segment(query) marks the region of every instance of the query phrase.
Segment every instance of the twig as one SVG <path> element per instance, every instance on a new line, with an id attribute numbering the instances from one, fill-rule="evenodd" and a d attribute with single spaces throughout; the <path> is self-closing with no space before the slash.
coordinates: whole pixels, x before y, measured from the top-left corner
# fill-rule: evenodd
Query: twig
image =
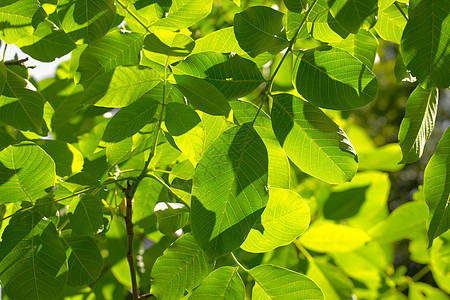
<path id="1" fill-rule="evenodd" d="M 24 62 L 28 61 L 28 57 L 25 57 L 27 58 L 17 60 L 9 61 L 8 61 L 3 64 L 8 65 L 23 65 Z"/>
<path id="2" fill-rule="evenodd" d="M 127 253 L 127 258 L 130 270 L 132 283 L 132 291 L 134 300 L 139 300 L 139 293 L 137 283 L 133 252 L 133 248 L 134 230 L 132 220 L 132 204 L 133 196 L 131 193 L 134 184 L 131 186 L 128 180 L 127 184 L 127 188 L 125 192 L 126 204 L 126 213 L 125 218 L 127 237 L 128 248 Z"/>

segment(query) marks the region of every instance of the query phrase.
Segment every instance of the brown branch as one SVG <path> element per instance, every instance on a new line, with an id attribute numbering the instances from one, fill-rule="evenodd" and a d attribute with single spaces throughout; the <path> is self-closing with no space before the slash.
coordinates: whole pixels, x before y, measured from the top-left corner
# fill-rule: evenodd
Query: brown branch
<path id="1" fill-rule="evenodd" d="M 8 61 L 4 62 L 5 65 L 23 65 L 24 62 L 28 61 L 28 57 L 26 57 L 26 58 L 18 60 Z"/>
<path id="2" fill-rule="evenodd" d="M 134 300 L 139 300 L 139 292 L 137 284 L 136 275 L 136 271 L 134 261 L 133 250 L 133 246 L 134 232 L 132 220 L 132 202 L 134 195 L 133 189 L 133 185 L 130 185 L 129 181 L 127 181 L 127 187 L 125 191 L 126 205 L 126 214 L 125 219 L 127 235 L 128 249 L 127 254 L 127 258 L 130 270 L 132 283 L 132 292 Z"/>

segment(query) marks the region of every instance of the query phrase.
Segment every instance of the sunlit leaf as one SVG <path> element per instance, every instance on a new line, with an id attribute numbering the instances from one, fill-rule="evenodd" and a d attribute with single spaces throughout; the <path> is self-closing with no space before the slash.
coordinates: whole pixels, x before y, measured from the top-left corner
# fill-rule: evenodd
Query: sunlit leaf
<path id="1" fill-rule="evenodd" d="M 211 256 L 219 256 L 234 250 L 243 242 L 255 222 L 260 216 L 267 202 L 268 198 L 266 190 L 268 166 L 267 151 L 262 140 L 249 123 L 240 128 L 234 127 L 226 131 L 212 143 L 197 166 L 193 181 L 191 216 L 191 224 L 193 233 L 197 242 Z"/>
<path id="2" fill-rule="evenodd" d="M 346 30 L 352 33 L 356 34 L 363 25 L 365 29 L 366 28 L 370 28 L 374 25 L 377 20 L 376 15 L 378 11 L 378 0 L 334 0 L 330 6 L 330 10 L 334 17 L 341 26 Z"/>
<path id="3" fill-rule="evenodd" d="M 36 143 L 38 145 L 48 153 L 54 161 L 56 166 L 56 174 L 61 177 L 68 176 L 74 173 L 81 172 L 84 162 L 83 156 L 79 150 L 72 145 L 68 143 L 62 141 L 56 140 L 37 140 Z"/>
<path id="4" fill-rule="evenodd" d="M 153 26 L 157 27 L 161 27 L 176 28 L 176 29 L 189 27 L 205 17 L 211 12 L 213 0 L 173 0 L 167 15 L 166 17 L 155 22 Z"/>
<path id="5" fill-rule="evenodd" d="M 205 133 L 200 123 L 182 135 L 176 136 L 172 136 L 177 146 L 188 158 L 193 165 L 196 166 L 202 157 L 204 152 L 204 147 Z"/>
<path id="6" fill-rule="evenodd" d="M 164 187 L 162 184 L 154 179 L 148 178 L 144 178 L 141 182 L 136 191 L 133 201 L 133 223 L 137 225 L 147 231 L 150 231 L 151 227 L 156 223 L 156 217 L 154 214 L 154 209 L 159 196 Z"/>
<path id="7" fill-rule="evenodd" d="M 58 237 L 58 234 L 54 225 L 51 221 L 44 219 L 36 213 L 32 211 L 27 211 L 14 215 L 2 235 L 3 241 L 0 248 L 0 277 L 2 284 L 2 289 L 9 297 L 19 299 L 51 299 L 60 295 L 66 284 L 67 280 L 67 272 L 66 257 L 64 249 Z"/>
<path id="8" fill-rule="evenodd" d="M 272 265 L 259 265 L 250 270 L 249 273 L 254 279 L 256 283 L 252 291 L 252 299 L 274 299 L 281 298 L 310 299 L 325 299 L 321 290 L 311 279 L 304 275 L 287 269 Z"/>
<path id="9" fill-rule="evenodd" d="M 158 203 L 155 209 L 155 214 L 157 218 L 159 226 L 158 225 L 159 231 L 166 235 L 170 235 L 179 229 L 183 228 L 189 218 L 189 208 L 182 204 L 178 203 L 162 203 Z"/>
<path id="10" fill-rule="evenodd" d="M 450 84 L 450 58 L 449 35 L 442 33 L 450 31 L 450 14 L 448 14 L 448 1 L 434 0 L 415 0 L 410 2 L 409 11 L 409 19 L 404 30 L 400 45 L 400 52 L 403 58 L 405 65 L 418 80 L 423 87 L 430 87 L 447 88 Z"/>
<path id="11" fill-rule="evenodd" d="M 325 42 L 337 42 L 344 39 L 348 36 L 349 32 L 342 28 L 332 15 L 329 10 L 328 3 L 326 0 L 318 0 L 312 10 L 310 14 L 308 19 L 307 28 L 309 32 L 314 39 L 319 40 Z"/>
<path id="12" fill-rule="evenodd" d="M 202 283 L 198 288 L 194 290 L 188 299 L 192 300 L 209 299 L 213 297 L 216 299 L 239 299 L 243 300 L 245 298 L 245 294 L 244 283 L 239 275 L 237 267 L 224 266 L 213 271 Z"/>
<path id="13" fill-rule="evenodd" d="M 166 113 L 165 124 L 168 130 L 172 136 L 176 136 L 181 135 L 187 132 L 196 126 L 201 120 L 197 113 L 188 106 L 180 103 L 169 103 L 166 107 Z"/>
<path id="14" fill-rule="evenodd" d="M 430 211 L 428 219 L 428 233 L 429 245 L 431 245 L 434 239 L 446 231 L 450 228 L 450 211 L 448 204 L 450 193 L 450 129 L 447 129 L 444 133 L 438 145 L 425 170 L 424 179 L 424 189 L 425 199 Z"/>
<path id="15" fill-rule="evenodd" d="M 241 48 L 247 52 L 252 57 L 256 57 L 257 55 L 267 51 L 274 54 L 279 52 L 288 46 L 288 43 L 286 39 L 282 21 L 283 17 L 282 13 L 268 7 L 258 6 L 253 6 L 240 13 L 236 14 L 234 18 L 234 31 L 238 42 Z"/>
<path id="16" fill-rule="evenodd" d="M 180 299 L 184 294 L 185 290 L 191 290 L 200 284 L 209 273 L 213 266 L 208 261 L 207 256 L 195 242 L 192 234 L 186 234 L 175 241 L 154 264 L 151 275 L 152 277 L 151 293 L 161 299 Z"/>
<path id="17" fill-rule="evenodd" d="M 377 22 L 374 28 L 380 36 L 382 38 L 386 40 L 394 42 L 399 44 L 407 21 L 404 16 L 394 4 L 393 4 L 383 10 L 379 10 Z M 405 16 L 407 12 L 406 5 L 402 4 L 398 4 L 405 14 Z"/>
<path id="18" fill-rule="evenodd" d="M 399 142 L 402 149 L 403 157 L 400 163 L 411 163 L 417 161 L 422 156 L 425 144 L 433 131 L 437 112 L 438 100 L 438 89 L 435 88 L 425 89 L 418 85 L 409 98 L 406 107 L 405 116 L 400 126 L 399 135 Z"/>
<path id="19" fill-rule="evenodd" d="M 272 125 L 276 136 L 280 144 L 294 163 L 305 172 L 325 181 L 331 183 L 342 183 L 351 180 L 355 174 L 357 169 L 356 153 L 343 130 L 340 128 L 321 111 L 316 107 L 296 97 L 289 94 L 279 94 L 273 96 L 274 102 L 272 109 Z M 302 151 L 298 151 L 298 146 L 300 142 Z"/>
<path id="20" fill-rule="evenodd" d="M 5 86 L 7 79 L 7 69 L 4 63 L 5 62 L 0 62 L 0 95 L 1 95 Z"/>
<path id="21" fill-rule="evenodd" d="M 27 201 L 34 202 L 48 193 L 46 190 L 53 187 L 55 183 L 55 164 L 51 157 L 43 150 L 38 146 L 30 142 L 23 142 L 18 144 L 12 145 L 0 152 L 0 177 L 2 183 L 0 187 L 0 202 L 5 203 L 23 201 Z"/>
<path id="22" fill-rule="evenodd" d="M 345 110 L 352 109 L 363 106 L 374 100 L 377 94 L 378 86 L 375 74 L 360 61 L 346 51 L 335 48 L 324 47 L 319 49 L 310 50 L 300 53 L 296 62 L 294 69 L 293 81 L 298 92 L 309 101 L 317 106 L 325 108 Z"/>

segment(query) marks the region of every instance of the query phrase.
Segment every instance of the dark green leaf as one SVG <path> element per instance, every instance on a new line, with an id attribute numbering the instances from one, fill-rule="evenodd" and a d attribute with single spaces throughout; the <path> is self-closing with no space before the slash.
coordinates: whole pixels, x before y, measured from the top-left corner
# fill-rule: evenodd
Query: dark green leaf
<path id="1" fill-rule="evenodd" d="M 184 104 L 174 102 L 167 104 L 166 109 L 166 113 L 165 124 L 167 129 L 172 136 L 178 136 L 183 134 L 189 131 L 202 121 L 201 120 L 197 113 L 191 108 Z"/>
<path id="2" fill-rule="evenodd" d="M 330 10 L 334 17 L 343 28 L 349 32 L 356 34 L 362 26 L 367 29 L 372 27 L 377 21 L 376 16 L 378 9 L 378 0 L 335 0 L 329 2 Z"/>
<path id="3" fill-rule="evenodd" d="M 308 3 L 308 0 L 285 0 L 283 1 L 288 10 L 289 10 L 293 12 L 301 13 L 304 8 L 305 10 Z"/>
<path id="4" fill-rule="evenodd" d="M 347 37 L 349 32 L 342 28 L 332 15 L 329 10 L 327 0 L 318 0 L 312 10 L 309 16 L 307 26 L 309 32 L 314 39 L 319 40 L 323 42 L 337 42 Z"/>
<path id="5" fill-rule="evenodd" d="M 183 228 L 189 218 L 189 208 L 182 204 L 178 203 L 166 203 L 162 202 L 157 204 L 157 206 L 155 210 L 155 214 L 157 218 L 159 226 L 159 231 L 166 235 L 170 235 L 179 229 Z"/>
<path id="6" fill-rule="evenodd" d="M 100 200 L 93 196 L 89 195 L 74 198 L 69 206 L 68 213 L 71 225 L 72 225 L 73 234 L 78 235 L 87 235 L 91 236 L 97 233 L 100 228 L 103 224 L 102 204 L 101 204 Z"/>
<path id="7" fill-rule="evenodd" d="M 334 109 L 346 110 L 364 106 L 376 98 L 378 87 L 377 80 L 374 73 L 361 62 L 352 55 L 341 49 L 325 47 L 325 48 L 310 50 L 300 53 L 295 65 L 293 79 L 297 91 L 310 102 L 320 107 Z"/>
<path id="8" fill-rule="evenodd" d="M 81 172 L 84 162 L 83 156 L 78 149 L 71 145 L 65 142 L 57 140 L 37 140 L 36 143 L 38 145 L 48 153 L 54 161 L 56 165 L 56 174 L 61 177 L 72 175 L 70 174 Z"/>
<path id="9" fill-rule="evenodd" d="M 286 48 L 289 45 L 286 39 L 282 21 L 284 14 L 271 8 L 260 6 L 255 6 L 247 9 L 243 12 L 236 14 L 234 18 L 234 29 L 237 41 L 239 42 L 240 47 L 248 53 L 252 57 L 256 57 L 257 55 L 267 51 L 271 53 L 275 54 Z"/>
<path id="10" fill-rule="evenodd" d="M 267 151 L 263 142 L 254 129 L 247 123 L 240 128 L 234 127 L 226 131 L 212 143 L 197 166 L 193 181 L 191 216 L 193 233 L 200 246 L 211 256 L 217 257 L 234 250 L 244 241 L 254 223 L 260 216 L 268 200 L 268 196 L 265 187 L 267 183 L 268 164 Z"/>
<path id="11" fill-rule="evenodd" d="M 243 300 L 245 297 L 245 289 L 244 284 L 238 272 L 239 267 L 224 266 L 213 271 L 202 283 L 198 288 L 194 290 L 188 299 L 191 300 L 198 300 L 203 299 L 207 300 L 212 298 L 217 299 L 230 299 Z"/>

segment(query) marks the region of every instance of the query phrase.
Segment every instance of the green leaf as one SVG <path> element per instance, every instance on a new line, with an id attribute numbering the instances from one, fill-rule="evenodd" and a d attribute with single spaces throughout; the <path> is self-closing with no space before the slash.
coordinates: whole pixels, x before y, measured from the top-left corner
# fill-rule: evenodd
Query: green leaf
<path id="1" fill-rule="evenodd" d="M 7 69 L 3 61 L 1 62 L 0 63 L 0 95 L 2 95 L 4 87 L 5 87 L 7 79 Z"/>
<path id="2" fill-rule="evenodd" d="M 377 21 L 376 16 L 378 9 L 378 0 L 335 0 L 330 3 L 330 10 L 332 14 L 337 21 L 343 28 L 349 32 L 356 34 L 362 26 L 367 29 L 372 27 Z"/>
<path id="3" fill-rule="evenodd" d="M 70 221 L 72 228 L 73 234 L 78 235 L 92 235 L 96 234 L 99 229 L 103 224 L 103 220 L 102 205 L 99 199 L 93 196 L 89 195 L 85 195 L 81 197 L 77 197 L 73 199 L 69 206 L 68 213 Z"/>
<path id="4" fill-rule="evenodd" d="M 95 78 L 104 73 L 112 70 L 119 65 L 127 66 L 136 65 L 139 63 L 140 56 L 140 51 L 142 47 L 144 39 L 144 35 L 137 33 L 125 33 L 118 30 L 113 30 L 107 34 L 100 40 L 89 44 L 80 56 L 79 66 L 77 71 L 81 73 L 80 83 L 86 88 L 92 83 Z"/>
<path id="5" fill-rule="evenodd" d="M 400 126 L 400 128 L 398 136 L 403 155 L 403 157 L 400 163 L 411 163 L 417 161 L 422 156 L 425 145 L 434 128 L 438 104 L 438 88 L 423 89 L 419 84 L 410 96 L 407 103 L 405 115 Z"/>
<path id="6" fill-rule="evenodd" d="M 189 159 L 192 164 L 196 166 L 202 157 L 204 150 L 205 132 L 200 123 L 182 135 L 178 136 L 172 136 L 177 146 Z"/>
<path id="7" fill-rule="evenodd" d="M 131 137 L 149 123 L 155 115 L 159 104 L 156 100 L 144 95 L 144 96 L 127 106 L 119 110 L 111 119 L 105 129 L 102 140 L 109 142 L 118 142 L 123 140 L 128 137 Z"/>
<path id="8" fill-rule="evenodd" d="M 0 248 L 0 279 L 2 283 L 2 291 L 11 298 L 16 299 L 52 299 L 57 297 L 63 290 L 67 281 L 67 272 L 66 257 L 64 249 L 60 241 L 55 227 L 52 222 L 43 218 L 32 211 L 27 211 L 16 214 L 12 217 L 2 236 L 3 241 Z"/>
<path id="9" fill-rule="evenodd" d="M 126 106 L 137 100 L 149 90 L 155 86 L 160 82 L 160 78 L 157 72 L 147 67 L 135 66 L 119 66 L 114 69 L 103 74 L 97 77 L 87 89 L 84 95 L 84 103 L 94 104 L 98 106 L 111 107 L 121 107 Z"/>
<path id="10" fill-rule="evenodd" d="M 119 164 L 127 160 L 131 157 L 131 153 L 133 149 L 133 137 L 129 137 L 124 139 L 119 142 L 112 143 L 108 143 L 106 146 L 106 157 L 108 164 L 109 167 L 114 167 Z"/>
<path id="11" fill-rule="evenodd" d="M 183 134 L 189 131 L 202 121 L 201 120 L 197 113 L 191 108 L 185 104 L 172 102 L 166 105 L 166 111 L 165 124 L 167 129 L 172 136 L 178 136 Z"/>
<path id="12" fill-rule="evenodd" d="M 289 94 L 278 94 L 273 96 L 274 102 L 272 109 L 272 126 L 279 142 L 290 158 L 300 169 L 309 174 L 329 183 L 343 183 L 351 180 L 357 171 L 357 162 L 356 153 L 345 132 L 330 119 L 319 109 L 313 105 Z"/>
<path id="13" fill-rule="evenodd" d="M 215 86 L 202 79 L 186 75 L 174 75 L 177 84 L 177 88 L 184 94 L 190 104 L 191 104 L 196 108 L 212 115 L 223 115 L 227 116 L 230 110 L 230 107 L 226 99 Z"/>
<path id="14" fill-rule="evenodd" d="M 0 176 L 1 180 L 0 197 L 0 202 L 4 203 L 26 201 L 34 202 L 39 199 L 47 195 L 46 189 L 51 188 L 55 185 L 55 164 L 51 157 L 42 149 L 33 143 L 29 142 L 23 142 L 18 144 L 12 145 L 0 152 Z"/>
<path id="15" fill-rule="evenodd" d="M 184 294 L 185 290 L 189 291 L 198 286 L 209 273 L 212 268 L 206 255 L 195 242 L 192 234 L 186 234 L 174 242 L 164 253 L 162 256 L 157 259 L 152 269 L 152 283 L 150 293 L 154 294 L 159 299 L 180 299 Z"/>
<path id="16" fill-rule="evenodd" d="M 294 85 L 298 92 L 310 102 L 320 107 L 332 109 L 347 110 L 364 106 L 376 98 L 378 87 L 377 80 L 374 73 L 361 62 L 352 55 L 345 51 L 337 48 L 323 47 L 323 48 L 304 51 L 299 55 L 295 64 L 293 77 Z"/>
<path id="17" fill-rule="evenodd" d="M 347 37 L 349 32 L 342 28 L 332 15 L 329 10 L 327 0 L 318 0 L 312 10 L 309 16 L 307 24 L 307 28 L 311 35 L 315 39 L 324 42 L 337 42 Z"/>
<path id="18" fill-rule="evenodd" d="M 428 213 L 426 204 L 421 202 L 410 202 L 400 206 L 391 213 L 388 218 L 387 218 L 370 229 L 368 233 L 372 238 L 375 241 L 382 243 L 391 243 L 406 238 L 413 238 L 425 229 L 425 223 Z"/>
<path id="19" fill-rule="evenodd" d="M 0 39 L 9 44 L 15 43 L 18 39 L 32 35 L 35 29 L 40 22 L 44 20 L 46 14 L 37 1 L 21 0 L 3 0 L 0 6 Z"/>
<path id="20" fill-rule="evenodd" d="M 72 145 L 62 141 L 56 140 L 37 140 L 36 143 L 38 145 L 54 160 L 56 167 L 56 174 L 61 177 L 72 175 L 70 174 L 81 172 L 84 162 L 83 156 L 79 150 Z"/>
<path id="21" fill-rule="evenodd" d="M 323 253 L 332 252 L 349 252 L 364 246 L 364 244 L 370 240 L 370 238 L 365 232 L 360 229 L 327 221 L 315 222 L 299 239 L 300 243 L 307 248 L 317 252 L 325 252 Z"/>
<path id="22" fill-rule="evenodd" d="M 281 246 L 288 245 L 300 235 L 308 228 L 310 221 L 310 211 L 309 207 L 297 193 L 291 190 L 285 189 L 270 189 L 269 200 L 265 209 L 261 216 L 261 224 L 257 224 L 250 232 L 245 241 L 240 247 L 248 252 L 257 253 L 267 252 Z"/>
<path id="23" fill-rule="evenodd" d="M 2 94 L 0 97 L 0 119 L 4 122 L 11 125 L 20 130 L 29 130 L 40 133 L 42 132 L 43 116 L 43 109 L 45 101 L 39 91 L 27 80 L 21 77 L 7 68 L 7 80 Z"/>
<path id="24" fill-rule="evenodd" d="M 268 162 L 267 151 L 263 142 L 254 129 L 247 123 L 240 128 L 234 127 L 226 131 L 212 143 L 197 166 L 194 176 L 192 192 L 191 221 L 192 231 L 198 244 L 211 256 L 217 257 L 234 250 L 242 244 L 254 223 L 258 220 L 268 200 L 268 196 L 265 187 L 267 183 Z"/>
<path id="25" fill-rule="evenodd" d="M 21 50 L 35 59 L 45 62 L 51 62 L 57 58 L 64 56 L 76 48 L 75 44 L 67 35 L 63 30 L 57 28 L 54 24 L 47 20 L 46 20 L 38 25 L 34 34 L 23 38 L 15 42 L 16 47 L 17 45 Z"/>
<path id="26" fill-rule="evenodd" d="M 61 27 L 69 36 L 75 42 L 81 39 L 83 39 L 86 44 L 101 39 L 109 30 L 113 24 L 115 17 L 116 8 L 113 0 L 59 0 L 58 3 L 57 12 Z"/>
<path id="27" fill-rule="evenodd" d="M 383 10 L 380 10 L 378 14 L 378 19 L 376 24 L 374 28 L 380 37 L 386 40 L 394 42 L 400 44 L 400 43 L 404 28 L 405 28 L 407 21 L 403 15 L 396 6 L 393 4 Z M 397 3 L 406 15 L 407 11 L 407 6 L 404 4 Z"/>
<path id="28" fill-rule="evenodd" d="M 244 96 L 248 94 L 264 82 L 264 79 L 254 62 L 243 58 L 237 55 L 224 54 L 213 52 L 205 52 L 194 54 L 190 56 L 185 60 L 174 68 L 174 74 L 179 75 L 189 75 L 197 78 L 201 78 L 215 86 L 227 99 L 233 99 Z"/>
<path id="29" fill-rule="evenodd" d="M 194 40 L 185 34 L 173 32 L 168 30 L 157 30 L 145 37 L 143 53 L 151 60 L 164 66 L 167 66 L 181 60 L 190 54 L 195 45 Z"/>
<path id="30" fill-rule="evenodd" d="M 151 228 L 156 222 L 156 217 L 154 214 L 154 209 L 160 195 L 164 187 L 162 184 L 154 179 L 146 177 L 141 182 L 136 190 L 133 202 L 133 223 L 144 229 L 146 232 L 150 232 Z"/>
<path id="31" fill-rule="evenodd" d="M 239 268 L 237 267 L 225 266 L 219 268 L 215 270 L 205 278 L 201 285 L 196 289 L 192 292 L 188 299 L 191 300 L 198 300 L 203 299 L 207 300 L 212 298 L 217 299 L 238 299 L 245 300 L 245 289 L 244 284 L 238 272 Z"/>
<path id="32" fill-rule="evenodd" d="M 96 244 L 92 238 L 85 236 L 79 237 L 75 236 L 67 237 L 61 236 L 61 239 L 66 246 L 70 248 L 68 257 L 69 275 L 68 281 L 71 286 L 83 285 L 87 285 L 95 282 L 100 275 L 103 267 L 103 260 L 100 252 Z"/>
<path id="33" fill-rule="evenodd" d="M 302 11 L 302 10 L 306 9 L 306 8 L 308 4 L 308 0 L 285 0 L 283 1 L 288 10 L 289 10 L 293 12 L 301 13 Z"/>
<path id="34" fill-rule="evenodd" d="M 450 293 L 450 276 L 448 273 L 448 269 L 450 265 L 448 261 L 448 239 L 444 240 L 439 238 L 435 242 L 429 253 L 430 257 L 430 268 L 432 271 L 433 277 L 437 284 L 439 288 L 448 293 Z"/>
<path id="35" fill-rule="evenodd" d="M 164 27 L 180 29 L 189 27 L 207 16 L 211 12 L 213 0 L 173 0 L 172 4 L 169 9 L 168 14 L 165 18 L 159 20 L 152 24 L 152 26 L 157 27 Z"/>
<path id="36" fill-rule="evenodd" d="M 241 48 L 247 52 L 252 57 L 256 57 L 257 55 L 267 51 L 273 54 L 277 53 L 284 49 L 288 46 L 288 42 L 286 39 L 282 21 L 284 14 L 271 8 L 262 6 L 255 6 L 249 8 L 242 12 L 235 15 L 234 20 L 234 31 L 238 42 Z"/>
<path id="37" fill-rule="evenodd" d="M 304 275 L 287 269 L 272 265 L 259 265 L 250 270 L 249 273 L 255 280 L 255 285 L 252 292 L 252 299 L 325 299 L 321 290 L 311 279 Z"/>
<path id="38" fill-rule="evenodd" d="M 159 231 L 166 235 L 170 235 L 174 233 L 179 229 L 183 228 L 189 218 L 189 208 L 182 204 L 178 203 L 167 203 L 161 202 L 157 204 L 155 210 L 155 214 L 157 218 L 159 226 Z"/>
<path id="39" fill-rule="evenodd" d="M 428 235 L 429 245 L 431 246 L 434 239 L 446 231 L 450 228 L 450 211 L 448 204 L 450 193 L 450 129 L 447 128 L 442 137 L 438 145 L 425 170 L 424 177 L 424 193 L 426 202 L 429 208 L 429 215 L 427 223 L 428 227 Z"/>
<path id="40" fill-rule="evenodd" d="M 434 0 L 416 0 L 410 1 L 409 12 L 409 19 L 403 32 L 400 47 L 400 52 L 403 58 L 405 65 L 418 80 L 423 87 L 430 87 L 447 88 L 450 84 L 450 74 L 448 71 L 450 68 L 450 58 L 449 35 L 444 33 L 450 32 L 450 16 L 448 13 L 448 1 Z"/>
<path id="41" fill-rule="evenodd" d="M 370 69 L 372 69 L 376 54 L 378 46 L 378 42 L 376 38 L 368 31 L 364 30 L 360 30 L 357 34 L 351 34 L 346 38 L 342 41 L 330 44 L 334 47 L 341 49 L 346 51 L 351 54 L 357 58 Z"/>

